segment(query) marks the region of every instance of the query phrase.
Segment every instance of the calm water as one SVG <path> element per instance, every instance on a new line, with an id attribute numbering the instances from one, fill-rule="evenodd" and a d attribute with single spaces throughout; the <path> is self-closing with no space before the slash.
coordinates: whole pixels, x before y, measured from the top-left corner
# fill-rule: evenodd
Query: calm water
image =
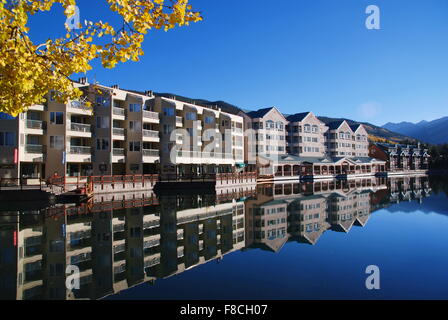
<path id="1" fill-rule="evenodd" d="M 369 179 L 343 182 L 261 185 L 252 191 L 238 192 L 219 190 L 218 194 L 186 195 L 157 195 L 146 193 L 97 197 L 93 202 L 81 206 L 65 205 L 29 210 L 14 208 L 1 212 L 0 220 L 0 298 L 7 299 L 312 299 L 390 299 L 448 299 L 448 184 L 439 179 L 430 181 L 425 176 L 389 179 Z M 73 264 L 80 269 L 80 289 L 66 290 L 65 268 Z M 380 290 L 367 290 L 365 268 L 373 264 L 380 268 Z"/>

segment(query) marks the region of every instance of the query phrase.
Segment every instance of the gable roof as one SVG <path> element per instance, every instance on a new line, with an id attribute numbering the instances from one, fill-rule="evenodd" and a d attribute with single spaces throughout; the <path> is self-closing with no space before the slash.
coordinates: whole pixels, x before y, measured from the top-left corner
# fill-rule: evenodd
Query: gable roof
<path id="1" fill-rule="evenodd" d="M 344 123 L 348 125 L 348 123 L 344 120 L 341 120 L 337 121 L 331 122 L 328 124 L 329 130 L 335 130 L 340 128 Z"/>
<path id="2" fill-rule="evenodd" d="M 249 117 L 254 118 L 260 118 L 264 117 L 267 113 L 271 111 L 274 108 L 270 107 L 272 108 L 266 108 L 260 109 L 256 111 L 253 111 L 246 113 Z"/>
<path id="3" fill-rule="evenodd" d="M 286 119 L 291 122 L 299 122 L 304 120 L 311 112 L 302 112 L 304 113 L 299 113 L 291 115 L 289 115 Z"/>
<path id="4" fill-rule="evenodd" d="M 246 114 L 253 119 L 258 118 L 262 118 L 267 114 L 273 110 L 276 110 L 280 116 L 284 118 L 286 121 L 286 119 L 282 113 L 275 107 L 269 107 L 271 108 L 266 108 L 260 109 L 256 111 L 252 111 L 247 113 Z"/>
<path id="5" fill-rule="evenodd" d="M 365 129 L 363 125 L 361 124 L 356 124 L 354 125 L 350 125 L 350 129 L 351 128 L 353 132 L 356 132 L 358 129 L 363 128 Z"/>

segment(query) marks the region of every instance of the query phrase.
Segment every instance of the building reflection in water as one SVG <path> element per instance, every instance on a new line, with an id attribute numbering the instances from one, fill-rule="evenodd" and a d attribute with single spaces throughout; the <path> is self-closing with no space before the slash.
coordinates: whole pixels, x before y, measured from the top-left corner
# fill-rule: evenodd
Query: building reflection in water
<path id="1" fill-rule="evenodd" d="M 115 196 L 96 197 L 92 202 L 80 206 L 62 205 L 35 211 L 24 211 L 2 212 L 0 218 L 0 299 L 99 299 L 145 282 L 152 284 L 156 280 L 166 278 L 212 260 L 220 260 L 225 255 L 237 250 L 256 248 L 278 252 L 287 241 L 295 241 L 314 245 L 325 231 L 348 232 L 354 226 L 364 226 L 373 211 L 400 201 L 420 200 L 431 193 L 427 177 L 406 177 L 391 179 L 369 178 L 358 180 L 258 185 L 256 190 L 220 190 L 219 194 L 205 195 L 168 195 L 156 197 L 152 192 L 121 194 L 119 199 Z M 66 290 L 66 269 L 67 265 L 76 265 L 80 271 L 80 289 Z"/>

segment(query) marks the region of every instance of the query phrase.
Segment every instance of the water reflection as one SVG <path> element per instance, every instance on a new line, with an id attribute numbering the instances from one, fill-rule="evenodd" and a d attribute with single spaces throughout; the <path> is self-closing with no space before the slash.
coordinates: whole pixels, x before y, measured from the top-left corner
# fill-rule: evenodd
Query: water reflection
<path id="1" fill-rule="evenodd" d="M 237 250 L 257 248 L 277 252 L 289 241 L 315 245 L 325 231 L 348 232 L 355 226 L 364 227 L 373 211 L 401 201 L 419 201 L 432 193 L 427 177 L 407 177 L 393 179 L 369 178 L 358 180 L 258 185 L 255 189 L 235 190 L 219 190 L 216 194 L 188 195 L 156 195 L 151 192 L 144 192 L 94 197 L 92 202 L 79 206 L 66 204 L 33 211 L 14 211 L 2 212 L 0 218 L 0 299 L 99 299 L 145 282 L 151 284 L 212 260 L 218 259 Z M 66 290 L 66 268 L 70 264 L 80 268 L 80 290 Z"/>

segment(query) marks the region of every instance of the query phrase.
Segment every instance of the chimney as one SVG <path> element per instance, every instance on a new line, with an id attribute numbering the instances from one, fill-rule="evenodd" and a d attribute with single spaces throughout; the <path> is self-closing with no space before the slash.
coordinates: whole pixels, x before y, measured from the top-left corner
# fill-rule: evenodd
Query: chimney
<path id="1" fill-rule="evenodd" d="M 146 90 L 145 93 L 146 96 L 152 97 L 153 95 L 153 91 L 151 90 Z"/>
<path id="2" fill-rule="evenodd" d="M 81 84 L 87 84 L 88 83 L 87 78 L 88 77 L 83 77 L 79 78 L 78 82 Z"/>

